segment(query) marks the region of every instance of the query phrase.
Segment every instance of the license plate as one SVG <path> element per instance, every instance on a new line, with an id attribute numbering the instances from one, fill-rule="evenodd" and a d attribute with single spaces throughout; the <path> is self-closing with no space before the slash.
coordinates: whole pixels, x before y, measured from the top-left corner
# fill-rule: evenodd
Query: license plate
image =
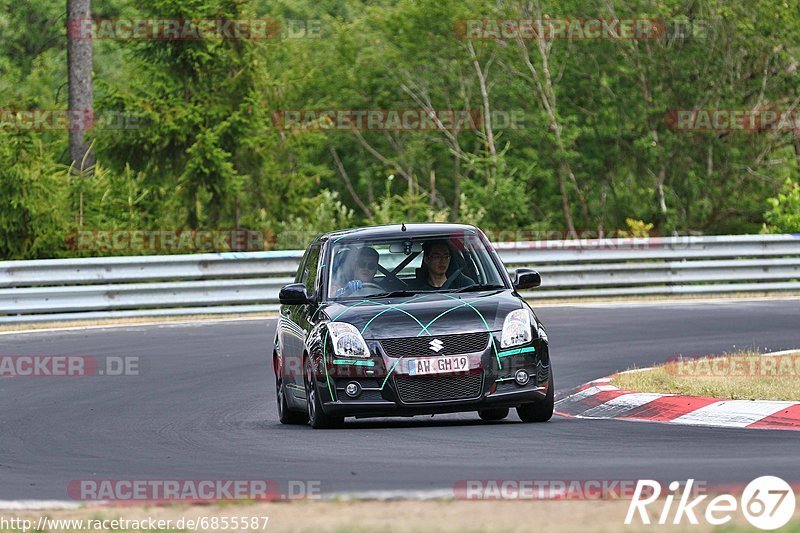
<path id="1" fill-rule="evenodd" d="M 420 375 L 446 373 L 465 371 L 469 369 L 469 362 L 467 356 L 451 356 L 449 357 L 435 357 L 411 359 L 407 359 L 407 368 L 408 374 L 413 376 Z"/>

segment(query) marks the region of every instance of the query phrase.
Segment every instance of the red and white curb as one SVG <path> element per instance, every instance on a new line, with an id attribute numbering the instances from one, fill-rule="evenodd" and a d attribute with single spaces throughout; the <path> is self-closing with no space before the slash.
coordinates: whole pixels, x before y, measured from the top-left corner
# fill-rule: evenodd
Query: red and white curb
<path id="1" fill-rule="evenodd" d="M 555 411 L 559 415 L 576 418 L 633 420 L 697 426 L 794 430 L 800 432 L 800 402 L 753 400 L 725 400 L 709 397 L 624 391 L 610 384 L 616 374 L 586 383 L 573 393 L 557 401 Z"/>

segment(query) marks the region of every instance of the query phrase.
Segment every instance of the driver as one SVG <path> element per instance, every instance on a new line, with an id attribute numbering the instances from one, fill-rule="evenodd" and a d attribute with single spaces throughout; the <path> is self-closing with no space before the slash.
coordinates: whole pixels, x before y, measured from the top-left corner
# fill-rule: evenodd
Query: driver
<path id="1" fill-rule="evenodd" d="M 423 263 L 426 268 L 427 275 L 422 281 L 422 289 L 431 289 L 442 288 L 448 281 L 447 272 L 450 265 L 451 255 L 451 250 L 446 241 L 428 241 L 423 244 Z M 448 287 L 453 289 L 466 287 L 476 284 L 472 279 L 464 275 L 459 271 L 455 278 L 450 281 Z"/>
<path id="2" fill-rule="evenodd" d="M 353 269 L 353 279 L 344 286 L 338 289 L 335 294 L 335 297 L 346 295 L 362 288 L 364 283 L 374 283 L 374 278 L 378 269 L 378 263 L 379 253 L 373 248 L 364 246 L 359 251 L 356 262 Z"/>

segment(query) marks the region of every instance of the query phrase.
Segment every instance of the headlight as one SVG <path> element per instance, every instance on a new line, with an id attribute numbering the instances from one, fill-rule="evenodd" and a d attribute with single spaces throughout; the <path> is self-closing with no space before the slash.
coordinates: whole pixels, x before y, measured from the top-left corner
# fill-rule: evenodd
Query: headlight
<path id="1" fill-rule="evenodd" d="M 532 340 L 532 333 L 530 313 L 527 309 L 519 309 L 509 313 L 505 319 L 502 332 L 501 344 L 501 348 L 507 348 L 527 343 Z"/>
<path id="2" fill-rule="evenodd" d="M 366 343 L 362 336 L 356 327 L 348 323 L 342 322 L 330 322 L 328 326 L 334 349 L 334 353 L 339 356 L 356 357 L 366 358 L 371 356 Z"/>

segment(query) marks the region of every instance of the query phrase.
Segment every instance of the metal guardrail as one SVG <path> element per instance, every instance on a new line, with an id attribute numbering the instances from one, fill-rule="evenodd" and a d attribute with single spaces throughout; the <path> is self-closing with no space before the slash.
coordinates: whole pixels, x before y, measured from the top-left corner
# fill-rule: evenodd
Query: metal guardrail
<path id="1" fill-rule="evenodd" d="M 275 311 L 278 307 L 277 298 L 279 288 L 293 279 L 302 251 L 271 251 L 188 255 L 121 257 L 0 262 L 0 323 L 14 323 L 144 316 L 231 313 Z M 509 269 L 525 266 L 536 268 L 542 275 L 542 287 L 523 295 L 537 300 L 570 297 L 606 297 L 792 291 L 800 291 L 800 235 L 744 235 L 740 236 L 721 236 L 514 242 L 494 245 Z"/>

